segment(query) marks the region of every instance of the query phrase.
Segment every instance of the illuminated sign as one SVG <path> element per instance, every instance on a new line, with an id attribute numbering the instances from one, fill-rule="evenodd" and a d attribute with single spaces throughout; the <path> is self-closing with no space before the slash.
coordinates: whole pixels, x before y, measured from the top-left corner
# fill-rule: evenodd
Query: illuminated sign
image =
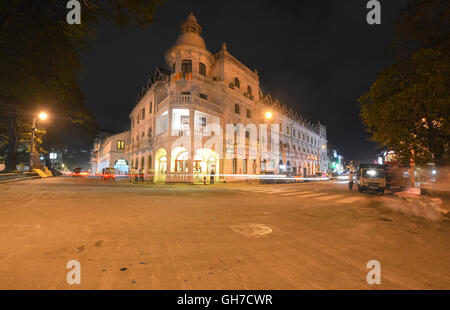
<path id="1" fill-rule="evenodd" d="M 128 164 L 128 162 L 124 159 L 118 159 L 117 161 L 116 159 L 115 165 L 120 166 L 127 166 Z"/>

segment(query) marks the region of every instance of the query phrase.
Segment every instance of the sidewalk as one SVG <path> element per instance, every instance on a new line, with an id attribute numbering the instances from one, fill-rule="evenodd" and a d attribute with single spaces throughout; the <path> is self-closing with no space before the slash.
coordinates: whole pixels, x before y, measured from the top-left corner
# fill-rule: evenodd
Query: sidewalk
<path id="1" fill-rule="evenodd" d="M 36 173 L 34 172 L 27 172 L 19 173 L 21 172 L 16 173 L 12 172 L 14 173 L 0 173 L 0 184 L 14 182 L 39 178 L 41 177 Z"/>
<path id="2" fill-rule="evenodd" d="M 439 194 L 433 195 L 421 195 L 421 190 L 418 186 L 407 190 L 393 193 L 395 197 L 396 196 L 407 201 L 417 203 L 423 207 L 427 207 L 432 208 L 444 215 L 450 215 L 450 205 L 448 201 L 442 197 L 435 197 L 440 195 Z"/>

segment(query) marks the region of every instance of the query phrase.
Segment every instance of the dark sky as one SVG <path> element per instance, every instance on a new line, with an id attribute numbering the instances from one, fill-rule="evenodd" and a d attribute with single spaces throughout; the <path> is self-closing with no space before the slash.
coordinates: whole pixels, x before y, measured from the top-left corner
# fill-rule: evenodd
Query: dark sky
<path id="1" fill-rule="evenodd" d="M 348 159 L 371 160 L 376 150 L 375 144 L 367 141 L 368 136 L 358 116 L 359 110 L 357 100 L 371 85 L 380 71 L 392 62 L 393 20 L 408 0 L 381 1 L 381 25 L 367 25 L 366 20 L 366 0 L 304 1 L 233 1 L 169 0 L 156 11 L 154 22 L 149 28 L 130 27 L 121 28 L 105 22 L 100 24 L 98 35 L 91 45 L 91 49 L 83 55 L 84 75 L 81 83 L 88 105 L 92 110 L 103 130 L 124 130 L 129 128 L 129 114 L 135 105 L 137 94 L 158 65 L 165 67 L 164 52 L 174 44 L 180 32 L 180 24 L 192 10 L 203 29 L 203 37 L 209 50 L 215 54 L 225 41 L 230 53 L 251 69 L 258 68 L 263 94 L 269 93 L 311 121 L 319 120 L 327 126 L 328 140 Z"/>

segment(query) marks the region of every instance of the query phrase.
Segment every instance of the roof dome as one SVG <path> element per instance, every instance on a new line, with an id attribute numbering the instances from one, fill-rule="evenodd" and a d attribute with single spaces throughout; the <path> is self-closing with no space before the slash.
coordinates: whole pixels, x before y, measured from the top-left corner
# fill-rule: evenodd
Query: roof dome
<path id="1" fill-rule="evenodd" d="M 192 11 L 187 18 L 187 20 L 181 24 L 181 33 L 176 42 L 176 45 L 187 45 L 197 47 L 202 49 L 206 49 L 205 43 L 203 39 L 200 35 L 202 30 L 201 26 L 197 24 L 197 20 Z"/>

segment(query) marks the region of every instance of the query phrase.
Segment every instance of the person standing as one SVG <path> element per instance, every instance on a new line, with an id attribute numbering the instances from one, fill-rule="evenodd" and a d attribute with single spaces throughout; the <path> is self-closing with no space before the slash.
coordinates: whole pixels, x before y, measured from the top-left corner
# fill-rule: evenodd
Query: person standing
<path id="1" fill-rule="evenodd" d="M 214 184 L 214 176 L 215 174 L 213 169 L 211 169 L 210 178 L 210 184 Z"/>
<path id="2" fill-rule="evenodd" d="M 351 171 L 349 175 L 349 190 L 352 190 L 353 184 L 353 172 Z"/>

